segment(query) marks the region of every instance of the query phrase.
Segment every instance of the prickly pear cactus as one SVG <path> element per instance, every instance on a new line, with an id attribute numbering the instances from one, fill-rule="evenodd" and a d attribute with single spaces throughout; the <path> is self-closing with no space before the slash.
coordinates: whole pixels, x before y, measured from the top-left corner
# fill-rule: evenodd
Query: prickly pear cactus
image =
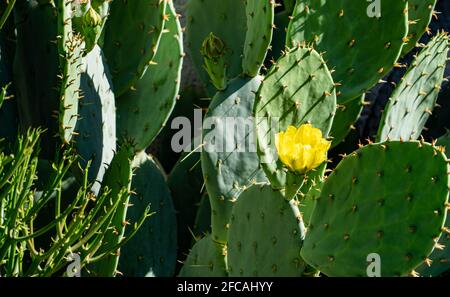
<path id="1" fill-rule="evenodd" d="M 416 269 L 417 273 L 421 276 L 428 277 L 437 277 L 450 269 L 450 216 L 447 211 L 447 216 L 443 232 L 440 238 L 438 243 L 429 257 L 423 264 Z M 438 139 L 436 145 L 444 147 L 446 151 L 446 155 L 448 156 L 449 152 L 446 148 L 450 148 L 450 134 L 448 133 Z"/>
<path id="2" fill-rule="evenodd" d="M 446 215 L 446 204 L 448 200 L 448 181 L 446 156 L 436 148 L 426 143 L 395 141 L 368 145 L 351 154 L 339 164 L 323 185 L 312 216 L 301 253 L 304 260 L 327 276 L 367 276 L 368 256 L 375 253 L 381 257 L 381 276 L 400 276 L 409 274 L 429 256 L 441 234 Z M 425 162 L 417 162 L 417 160 L 428 160 Z"/>
<path id="3" fill-rule="evenodd" d="M 212 235 L 214 240 L 224 243 L 226 239 L 229 219 L 233 205 L 242 191 L 253 184 L 267 180 L 261 170 L 254 140 L 252 115 L 252 111 L 255 98 L 255 93 L 261 82 L 261 77 L 249 78 L 238 77 L 229 82 L 228 88 L 224 91 L 217 93 L 213 99 L 204 120 L 203 133 L 203 144 L 201 156 L 202 169 L 207 191 L 211 202 L 212 212 Z"/>
<path id="4" fill-rule="evenodd" d="M 136 81 L 133 88 L 124 93 L 117 101 L 117 134 L 122 137 L 132 139 L 135 145 L 135 149 L 138 151 L 145 149 L 154 139 L 164 126 L 175 105 L 176 100 L 179 90 L 181 78 L 181 69 L 183 58 L 183 45 L 181 29 L 177 15 L 172 4 L 168 4 L 166 10 L 166 19 L 163 33 L 159 43 L 159 49 L 153 59 L 155 64 L 149 65 L 143 77 Z"/>
<path id="5" fill-rule="evenodd" d="M 245 1 L 247 20 L 247 33 L 244 46 L 242 67 L 245 74 L 251 77 L 258 75 L 267 53 L 269 46 L 271 42 L 274 25 L 275 5 L 275 1 L 267 0 L 247 0 Z"/>
<path id="6" fill-rule="evenodd" d="M 207 73 L 213 86 L 220 91 L 226 89 L 228 77 L 227 78 L 228 64 L 226 59 L 226 55 L 227 49 L 225 44 L 220 37 L 215 36 L 211 31 L 210 33 L 204 40 L 201 46 L 200 51 L 203 58 L 203 68 Z"/>
<path id="7" fill-rule="evenodd" d="M 433 38 L 422 50 L 416 58 L 398 86 L 393 93 L 387 106 L 384 112 L 378 134 L 378 141 L 384 141 L 388 139 L 395 140 L 404 139 L 402 140 L 416 139 L 420 136 L 425 125 L 436 104 L 441 84 L 444 78 L 444 73 L 448 52 L 448 37 L 446 33 L 441 33 Z"/>
<path id="8" fill-rule="evenodd" d="M 303 217 L 303 221 L 306 227 L 308 226 L 312 216 L 316 202 L 316 201 L 320 195 L 323 184 L 326 178 L 325 175 L 326 168 L 325 163 L 315 171 L 314 174 L 310 176 L 308 180 L 306 185 L 308 190 L 304 196 L 300 199 L 298 199 L 297 204 Z"/>
<path id="9" fill-rule="evenodd" d="M 322 57 L 312 48 L 299 46 L 287 52 L 274 64 L 262 83 L 256 95 L 254 110 L 257 141 L 257 149 L 261 164 L 272 186 L 277 189 L 283 189 L 286 185 L 286 169 L 278 157 L 275 145 L 275 134 L 286 129 L 289 125 L 298 126 L 309 122 L 316 128 L 320 129 L 325 138 L 330 131 L 336 109 L 336 102 L 335 87 L 330 73 Z"/>
<path id="10" fill-rule="evenodd" d="M 80 168 L 85 168 L 89 160 L 91 163 L 89 169 L 89 182 L 94 184 L 91 189 L 95 194 L 99 193 L 100 188 L 104 173 L 114 156 L 116 149 L 116 117 L 115 98 L 112 89 L 112 83 L 109 71 L 102 52 L 97 45 L 83 59 L 83 64 L 84 68 L 81 75 L 81 99 L 79 103 L 80 116 L 75 130 L 76 136 L 74 139 L 76 151 L 79 157 Z"/>
<path id="11" fill-rule="evenodd" d="M 119 197 L 119 193 L 125 187 L 130 194 L 131 189 L 132 171 L 132 159 L 133 153 L 132 146 L 128 143 L 123 143 L 119 148 L 105 174 L 103 182 L 102 181 L 103 190 L 109 190 L 110 192 L 109 196 L 112 204 Z M 125 202 L 119 204 L 112 218 L 111 217 L 112 228 L 106 231 L 105 240 L 108 246 L 113 247 L 120 243 L 123 240 L 127 223 L 127 211 L 129 204 L 129 193 Z M 120 250 L 118 250 L 96 263 L 91 269 L 93 275 L 98 276 L 107 277 L 116 276 L 119 262 Z"/>
<path id="12" fill-rule="evenodd" d="M 402 54 L 406 54 L 414 48 L 419 41 L 423 34 L 429 32 L 428 26 L 432 18 L 437 1 L 438 0 L 408 0 L 408 10 L 409 28 L 407 37 L 407 41 L 402 50 Z"/>
<path id="13" fill-rule="evenodd" d="M 79 37 L 72 33 L 70 17 L 71 7 L 70 1 L 58 1 L 58 7 L 49 2 L 39 3 L 28 0 L 17 2 L 16 7 L 15 20 L 17 31 L 17 38 L 16 53 L 14 63 L 14 79 L 16 87 L 20 119 L 22 129 L 41 126 L 48 129 L 42 142 L 42 156 L 52 158 L 57 148 L 71 140 L 77 119 L 79 94 L 80 68 L 82 50 Z M 56 139 L 58 134 L 62 140 Z M 62 37 L 58 38 L 61 33 Z"/>
<path id="14" fill-rule="evenodd" d="M 341 84 L 338 90 L 338 103 L 345 103 L 362 95 L 392 69 L 401 52 L 408 28 L 408 13 L 406 0 L 385 1 L 378 1 L 371 3 L 364 1 L 340 0 L 309 0 L 305 1 L 298 1 L 288 30 L 287 45 L 291 46 L 295 42 L 313 42 L 317 51 L 324 52 L 324 58 L 327 62 L 330 69 L 334 70 L 333 77 L 335 82 Z M 379 3 L 379 12 L 376 8 Z"/>
<path id="15" fill-rule="evenodd" d="M 204 184 L 200 161 L 200 151 L 183 154 L 170 173 L 168 177 L 168 184 L 174 204 L 177 215 L 177 220 L 178 258 L 182 258 L 192 246 L 194 226 L 200 202 L 202 198 L 202 192 L 204 192 Z M 207 215 L 210 216 L 210 210 Z"/>
<path id="16" fill-rule="evenodd" d="M 111 2 L 109 15 L 105 25 L 104 34 L 103 47 L 113 78 L 113 82 L 116 98 L 132 88 L 145 72 L 150 64 L 154 64 L 153 60 L 156 54 L 161 36 L 164 26 L 166 12 L 166 5 L 167 1 L 153 0 L 138 0 L 130 1 L 120 0 Z"/>
<path id="17" fill-rule="evenodd" d="M 197 71 L 205 85 L 209 85 L 209 90 L 212 95 L 215 91 L 209 83 L 210 79 L 207 73 L 203 68 L 204 62 L 201 52 L 201 48 L 205 39 L 211 33 L 218 37 L 224 43 L 226 50 L 224 54 L 224 59 L 227 65 L 227 80 L 231 79 L 242 73 L 242 56 L 244 49 L 246 34 L 246 22 L 247 24 L 245 1 L 241 0 L 207 1 L 203 0 L 188 0 L 186 10 L 186 19 L 187 17 L 186 32 L 187 46 L 190 52 L 190 55 Z"/>
<path id="18" fill-rule="evenodd" d="M 200 277 L 281 276 L 435 276 L 449 274 L 449 161 L 444 148 L 449 146 L 450 113 L 448 71 L 449 0 L 10 0 L 0 2 L 0 276 L 164 276 Z"/>
<path id="19" fill-rule="evenodd" d="M 84 48 L 81 37 L 74 32 L 72 17 L 73 9 L 71 0 L 62 0 L 57 2 L 57 10 L 58 14 L 57 25 L 57 40 L 60 72 L 60 100 L 58 114 L 59 134 L 64 144 L 68 144 L 71 141 L 78 118 L 78 100 L 80 99 L 79 88 L 80 88 L 82 55 Z"/>
<path id="20" fill-rule="evenodd" d="M 212 239 L 211 235 L 207 235 L 195 243 L 190 252 L 185 262 L 184 263 L 179 275 L 181 277 L 224 277 L 228 276 L 226 266 L 226 247 L 223 245 L 216 242 Z"/>
<path id="21" fill-rule="evenodd" d="M 284 276 L 301 276 L 307 266 L 299 255 L 302 244 L 298 219 L 300 215 L 299 208 L 286 200 L 279 191 L 272 189 L 269 185 L 253 186 L 242 193 L 233 209 L 228 236 L 228 246 L 227 255 L 229 276 L 273 277 Z"/>
<path id="22" fill-rule="evenodd" d="M 131 187 L 133 194 L 130 198 L 130 206 L 127 213 L 127 222 L 131 224 L 136 223 L 145 207 L 150 204 L 153 214 L 151 218 L 147 220 L 135 236 L 122 248 L 121 253 L 119 267 L 119 271 L 128 276 L 142 277 L 147 276 L 173 276 L 175 268 L 177 251 L 177 226 L 174 208 L 170 192 L 166 183 L 166 178 L 160 167 L 152 157 L 148 156 L 144 151 L 135 156 L 132 165 L 134 169 L 134 174 Z"/>
<path id="23" fill-rule="evenodd" d="M 100 0 L 75 0 L 72 5 L 74 6 L 73 23 L 77 32 L 80 33 L 85 43 L 85 52 L 89 53 L 100 40 L 109 12 L 110 1 Z"/>

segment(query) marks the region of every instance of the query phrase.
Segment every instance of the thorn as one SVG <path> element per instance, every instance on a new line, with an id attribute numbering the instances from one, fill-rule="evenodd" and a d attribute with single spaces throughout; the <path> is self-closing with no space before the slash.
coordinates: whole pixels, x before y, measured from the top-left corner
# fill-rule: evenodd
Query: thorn
<path id="1" fill-rule="evenodd" d="M 441 251 L 445 249 L 445 245 L 439 244 L 441 243 L 436 243 L 435 245 L 435 249 L 440 250 L 441 250 Z"/>

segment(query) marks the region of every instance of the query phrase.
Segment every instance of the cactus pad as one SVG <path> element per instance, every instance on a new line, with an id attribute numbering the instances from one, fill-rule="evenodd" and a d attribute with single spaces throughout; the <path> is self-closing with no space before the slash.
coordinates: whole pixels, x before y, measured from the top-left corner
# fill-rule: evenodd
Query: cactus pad
<path id="1" fill-rule="evenodd" d="M 203 133 L 203 148 L 201 156 L 202 169 L 212 208 L 212 233 L 214 241 L 225 242 L 228 222 L 233 205 L 241 192 L 252 184 L 266 180 L 264 174 L 261 169 L 255 147 L 253 130 L 252 111 L 256 91 L 260 85 L 261 77 L 249 78 L 237 77 L 229 83 L 228 87 L 225 91 L 217 93 L 213 99 L 204 120 Z"/>
<path id="2" fill-rule="evenodd" d="M 118 149 L 118 150 L 105 173 L 102 185 L 102 191 L 109 190 L 110 203 L 114 203 L 120 196 L 119 193 L 125 189 L 130 193 L 132 176 L 132 160 L 133 153 L 132 146 L 128 143 L 124 142 Z M 128 194 L 124 202 L 119 204 L 111 220 L 110 228 L 104 236 L 105 246 L 103 247 L 114 247 L 123 240 L 125 231 L 127 212 L 129 200 L 129 196 Z M 119 262 L 120 251 L 114 252 L 94 264 L 92 268 L 92 274 L 96 276 L 107 277 L 117 276 L 117 269 Z"/>
<path id="3" fill-rule="evenodd" d="M 251 77 L 258 75 L 260 67 L 262 66 L 272 39 L 272 34 L 274 25 L 275 1 L 269 0 L 246 0 L 245 2 L 247 19 L 247 32 L 245 41 L 243 61 L 242 69 L 245 74 Z"/>
<path id="4" fill-rule="evenodd" d="M 228 239 L 228 249 L 227 253 L 229 276 L 241 276 L 269 277 L 286 276 L 301 276 L 305 268 L 305 264 L 300 257 L 301 241 L 298 219 L 299 212 L 297 207 L 289 203 L 279 191 L 273 189 L 268 185 L 261 186 L 255 185 L 243 192 L 234 206 L 231 218 Z"/>
<path id="5" fill-rule="evenodd" d="M 404 139 L 402 140 L 416 139 L 420 136 L 425 125 L 436 103 L 444 76 L 444 72 L 447 59 L 448 49 L 448 37 L 446 33 L 441 33 L 431 40 L 414 60 L 410 68 L 392 95 L 383 115 L 378 133 L 378 140 L 383 141 L 388 139 L 395 140 Z"/>
<path id="6" fill-rule="evenodd" d="M 15 17 L 17 29 L 17 45 L 14 66 L 14 78 L 16 87 L 21 125 L 24 130 L 30 127 L 45 127 L 49 130 L 45 135 L 42 146 L 44 158 L 52 158 L 56 149 L 62 145 L 71 141 L 78 117 L 78 105 L 80 81 L 81 74 L 80 69 L 83 47 L 80 37 L 73 33 L 71 18 L 72 8 L 71 2 L 67 0 L 57 1 L 57 7 L 52 3 L 35 3 L 35 1 L 22 1 L 17 3 Z M 54 138 L 59 135 L 61 142 Z"/>
<path id="7" fill-rule="evenodd" d="M 70 142 L 72 138 L 78 118 L 78 101 L 80 97 L 79 90 L 80 87 L 82 55 L 84 48 L 81 37 L 74 33 L 72 22 L 72 1 L 68 0 L 60 0 L 57 7 L 58 11 L 58 36 L 57 40 L 61 82 L 60 83 L 60 100 L 58 117 L 59 125 L 59 134 L 62 142 L 66 144 Z"/>
<path id="8" fill-rule="evenodd" d="M 207 73 L 203 68 L 203 58 L 200 51 L 203 42 L 208 35 L 212 33 L 223 41 L 227 49 L 225 59 L 228 65 L 227 70 L 227 75 L 228 79 L 232 79 L 242 72 L 242 58 L 246 35 L 246 9 L 244 0 L 224 0 L 220 1 L 198 0 L 191 0 L 187 2 L 186 17 L 187 18 L 186 31 L 187 46 L 194 65 L 204 84 L 211 87 L 210 80 Z"/>
<path id="9" fill-rule="evenodd" d="M 195 243 L 188 256 L 179 274 L 180 277 L 226 277 L 227 275 L 225 258 L 225 246 L 215 242 L 212 239 L 210 234 Z"/>
<path id="10" fill-rule="evenodd" d="M 325 63 L 319 54 L 311 48 L 298 47 L 284 54 L 272 67 L 259 88 L 255 102 L 254 108 L 258 153 L 265 173 L 274 188 L 281 189 L 286 185 L 286 169 L 278 157 L 274 142 L 275 134 L 286 129 L 290 125 L 298 127 L 302 124 L 310 123 L 316 128 L 320 129 L 325 137 L 328 135 L 335 115 L 336 105 L 335 87 L 330 73 Z"/>
<path id="11" fill-rule="evenodd" d="M 83 59 L 83 68 L 81 78 L 81 97 L 79 110 L 80 116 L 75 130 L 78 135 L 74 138 L 75 146 L 78 155 L 81 168 L 85 168 L 88 161 L 91 161 L 88 174 L 89 182 L 93 184 L 92 191 L 96 194 L 98 194 L 105 170 L 110 163 L 116 151 L 116 131 L 115 98 L 112 89 L 112 83 L 109 71 L 100 48 L 96 45 Z"/>
<path id="12" fill-rule="evenodd" d="M 181 76 L 181 67 L 183 59 L 183 45 L 181 29 L 176 12 L 171 4 L 166 9 L 167 15 L 167 19 L 165 23 L 165 29 L 159 44 L 159 49 L 154 58 L 156 65 L 150 65 L 142 78 L 135 83 L 135 87 L 124 94 L 117 100 L 117 135 L 132 139 L 135 145 L 135 149 L 139 151 L 145 149 L 153 140 L 163 127 L 174 107 L 180 86 Z"/>
<path id="13" fill-rule="evenodd" d="M 407 33 L 408 25 L 407 0 L 377 1 L 371 4 L 367 1 L 339 0 L 308 0 L 297 2 L 293 18 L 289 26 L 287 40 L 289 46 L 294 42 L 314 42 L 316 50 L 323 53 L 330 69 L 336 70 L 333 74 L 334 81 L 342 85 L 339 89 L 338 103 L 345 103 L 360 96 L 380 80 L 385 75 L 391 70 L 399 56 L 403 45 L 403 40 Z M 381 18 L 369 14 L 371 5 L 380 4 Z"/>
<path id="14" fill-rule="evenodd" d="M 150 204 L 152 212 L 156 212 L 149 219 L 145 221 L 138 233 L 122 248 L 119 266 L 119 270 L 127 276 L 143 277 L 144 276 L 172 276 L 175 269 L 177 250 L 177 224 L 172 199 L 163 172 L 152 157 L 147 156 L 145 152 L 140 152 L 133 161 L 134 174 L 131 187 L 134 194 L 130 198 L 130 203 L 132 206 L 128 208 L 127 219 L 132 225 L 137 222 L 146 206 Z"/>
<path id="15" fill-rule="evenodd" d="M 441 233 L 446 215 L 445 205 L 448 199 L 448 189 L 447 162 L 443 153 L 427 143 L 394 141 L 380 144 L 370 144 L 354 152 L 342 161 L 324 183 L 313 213 L 301 254 L 305 261 L 328 276 L 365 276 L 368 267 L 367 256 L 376 252 L 381 257 L 381 276 L 407 275 L 428 257 Z M 428 160 L 423 162 L 417 160 Z"/>
<path id="16" fill-rule="evenodd" d="M 419 267 L 415 270 L 422 276 L 427 277 L 436 277 L 449 270 L 450 270 L 450 234 L 448 230 L 450 230 L 450 216 L 447 209 L 447 216 L 446 220 L 445 225 L 447 232 L 443 232 L 439 240 L 440 248 L 435 248 L 429 258 L 433 262 L 424 263 Z M 437 144 L 439 146 L 445 147 L 447 156 L 450 153 L 447 148 L 450 148 L 450 133 L 448 133 L 438 139 Z"/>
<path id="17" fill-rule="evenodd" d="M 143 74 L 147 69 L 148 65 L 152 63 L 156 53 L 163 28 L 166 11 L 166 3 L 169 1 L 151 0 L 135 0 L 131 1 L 123 0 L 120 0 L 111 2 L 110 9 L 110 13 L 105 25 L 104 39 L 102 47 L 105 53 L 113 78 L 114 91 L 117 97 L 129 90 Z"/>
<path id="18" fill-rule="evenodd" d="M 425 32 L 426 32 L 433 15 L 437 0 L 408 0 L 408 14 L 409 22 L 408 39 L 407 43 L 403 47 L 402 53 L 405 54 L 412 50 Z"/>
<path id="19" fill-rule="evenodd" d="M 194 228 L 195 221 L 201 198 L 204 184 L 200 161 L 200 152 L 183 153 L 179 160 L 173 168 L 168 177 L 168 185 L 173 199 L 174 205 L 177 215 L 177 225 L 178 253 L 179 257 L 188 252 L 188 251 L 191 246 L 193 237 L 191 232 Z"/>

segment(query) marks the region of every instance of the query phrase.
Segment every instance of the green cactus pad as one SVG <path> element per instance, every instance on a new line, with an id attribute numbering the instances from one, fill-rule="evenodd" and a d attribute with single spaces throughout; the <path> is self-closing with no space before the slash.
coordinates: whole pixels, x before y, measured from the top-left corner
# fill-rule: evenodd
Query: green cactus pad
<path id="1" fill-rule="evenodd" d="M 258 75 L 259 71 L 262 66 L 272 39 L 272 34 L 274 25 L 275 1 L 269 0 L 246 0 L 245 2 L 247 19 L 247 31 L 244 48 L 242 67 L 245 74 L 251 77 Z"/>
<path id="2" fill-rule="evenodd" d="M 168 277 L 174 274 L 176 261 L 177 249 L 177 223 L 173 204 L 163 171 L 152 157 L 147 156 L 145 152 L 140 152 L 133 161 L 134 174 L 132 184 L 132 190 L 135 194 L 130 197 L 130 203 L 132 206 L 128 208 L 127 221 L 132 224 L 138 221 L 147 205 L 151 204 L 151 211 L 155 213 L 145 222 L 137 233 L 121 250 L 119 269 L 124 275 L 129 276 L 141 277 L 146 276 L 161 276 Z"/>
<path id="3" fill-rule="evenodd" d="M 289 203 L 279 191 L 273 190 L 269 185 L 259 186 L 255 185 L 243 192 L 234 206 L 231 218 L 228 239 L 228 248 L 227 255 L 229 275 L 233 277 L 240 276 L 270 277 L 293 276 L 301 276 L 305 268 L 305 264 L 300 257 L 300 251 L 302 243 L 301 239 L 298 219 L 299 211 L 297 207 Z"/>
<path id="4" fill-rule="evenodd" d="M 261 77 L 249 78 L 238 77 L 229 82 L 228 88 L 224 91 L 217 93 L 213 99 L 203 122 L 203 146 L 201 156 L 202 169 L 207 191 L 211 202 L 212 212 L 212 234 L 215 241 L 226 242 L 227 227 L 232 208 L 240 193 L 246 188 L 257 182 L 266 181 L 264 174 L 260 168 L 259 160 L 255 148 L 253 129 L 252 110 L 256 91 L 260 85 Z"/>
<path id="5" fill-rule="evenodd" d="M 191 246 L 192 240 L 193 239 L 192 232 L 194 228 L 195 221 L 201 198 L 204 184 L 200 161 L 200 152 L 192 152 L 182 154 L 179 160 L 173 168 L 168 177 L 168 185 L 173 199 L 174 205 L 177 215 L 177 226 L 178 252 L 179 258 L 186 254 Z"/>
<path id="6" fill-rule="evenodd" d="M 54 157 L 56 150 L 62 145 L 58 137 L 61 127 L 66 126 L 68 132 L 75 128 L 76 113 L 72 112 L 79 106 L 71 101 L 76 100 L 69 91 L 61 87 L 61 77 L 67 84 L 67 74 L 74 68 L 69 66 L 70 62 L 59 63 L 67 58 L 62 51 L 59 57 L 61 42 L 57 42 L 58 31 L 58 11 L 52 3 L 39 4 L 34 1 L 17 1 L 15 8 L 15 21 L 17 33 L 16 51 L 13 68 L 14 72 L 14 82 L 16 91 L 20 122 L 20 125 L 24 133 L 29 127 L 44 127 L 48 129 L 41 139 L 41 157 L 50 159 Z M 79 88 L 78 79 L 75 79 L 72 90 Z M 67 66 L 66 72 L 60 66 Z M 60 97 L 66 95 L 66 90 L 68 97 Z M 75 55 L 71 58 L 76 59 Z"/>
<path id="7" fill-rule="evenodd" d="M 408 15 L 409 20 L 408 41 L 404 46 L 402 50 L 402 54 L 406 54 L 412 50 L 425 32 L 426 32 L 428 26 L 431 21 L 436 4 L 438 0 L 408 0 Z"/>
<path id="8" fill-rule="evenodd" d="M 134 86 L 144 73 L 149 65 L 152 64 L 157 51 L 160 38 L 163 30 L 166 11 L 166 3 L 169 1 L 151 0 L 135 0 L 131 1 L 121 0 L 111 2 L 109 15 L 105 25 L 104 39 L 102 47 L 105 53 L 113 78 L 114 90 L 117 98 Z"/>
<path id="9" fill-rule="evenodd" d="M 447 165 L 446 156 L 428 143 L 392 141 L 380 144 L 370 144 L 356 151 L 344 159 L 327 179 L 323 185 L 312 216 L 301 253 L 304 260 L 328 276 L 367 276 L 368 256 L 373 253 L 379 254 L 381 261 L 381 276 L 399 276 L 408 274 L 428 257 L 441 233 L 446 215 L 445 205 L 448 199 L 448 186 Z"/>
<path id="10" fill-rule="evenodd" d="M 224 246 L 213 241 L 210 234 L 195 243 L 188 256 L 180 272 L 179 277 L 226 277 L 227 275 Z"/>
<path id="11" fill-rule="evenodd" d="M 117 135 L 132 139 L 135 145 L 135 149 L 139 151 L 145 149 L 154 139 L 164 126 L 174 107 L 180 86 L 181 76 L 181 69 L 183 58 L 183 45 L 181 28 L 175 11 L 172 5 L 168 5 L 166 11 L 168 15 L 165 25 L 165 29 L 159 44 L 159 49 L 154 58 L 156 65 L 150 65 L 142 78 L 137 81 L 133 89 L 128 91 L 117 100 Z"/>
<path id="12" fill-rule="evenodd" d="M 308 179 L 305 183 L 302 188 L 302 193 L 307 193 L 300 197 L 297 201 L 298 206 L 303 216 L 305 226 L 308 226 L 315 206 L 315 201 L 320 195 L 321 189 L 323 185 L 325 178 L 325 172 L 327 168 L 326 164 L 324 164 L 319 167 L 311 174 Z"/>
<path id="13" fill-rule="evenodd" d="M 450 271 L 450 235 L 447 233 L 443 233 L 439 241 L 440 248 L 435 248 L 429 257 L 430 263 L 424 263 L 417 268 L 416 271 L 420 276 L 427 277 L 439 277 L 445 272 Z M 445 224 L 446 228 L 450 228 L 450 217 L 447 213 L 447 218 Z"/>
<path id="14" fill-rule="evenodd" d="M 336 110 L 336 114 L 333 123 L 330 133 L 330 137 L 332 137 L 332 147 L 334 147 L 344 140 L 351 130 L 354 129 L 354 125 L 358 119 L 364 107 L 365 93 L 360 100 L 351 100 L 350 102 L 343 104 L 339 104 Z"/>
<path id="15" fill-rule="evenodd" d="M 302 124 L 309 122 L 316 128 L 320 129 L 326 138 L 331 128 L 336 108 L 336 98 L 334 84 L 330 73 L 325 63 L 319 54 L 311 48 L 298 47 L 284 54 L 271 69 L 259 88 L 254 107 L 258 154 L 263 168 L 272 186 L 277 189 L 285 188 L 286 182 L 287 170 L 278 157 L 274 142 L 275 134 L 286 129 L 291 125 L 298 127 Z"/>
<path id="16" fill-rule="evenodd" d="M 109 196 L 112 203 L 116 202 L 114 200 L 121 196 L 119 194 L 125 187 L 130 193 L 132 180 L 132 161 L 133 153 L 132 146 L 128 143 L 123 143 L 118 150 L 105 173 L 102 185 L 102 190 L 104 191 L 108 189 L 111 190 Z M 127 210 L 130 197 L 127 197 L 124 203 L 119 204 L 111 221 L 111 229 L 108 230 L 104 237 L 105 247 L 113 247 L 120 243 L 123 240 L 126 226 Z M 117 275 L 117 269 L 119 262 L 120 250 L 115 253 L 107 256 L 93 265 L 90 270 L 93 276 L 110 277 Z"/>
<path id="17" fill-rule="evenodd" d="M 79 157 L 80 168 L 85 168 L 88 161 L 91 161 L 88 174 L 89 182 L 93 184 L 92 191 L 96 194 L 98 194 L 105 170 L 113 158 L 116 148 L 116 117 L 115 98 L 112 89 L 112 83 L 109 71 L 100 48 L 96 45 L 83 59 L 83 67 L 81 77 L 81 97 L 79 110 L 80 116 L 75 130 L 78 135 L 74 139 L 76 151 Z"/>
<path id="18" fill-rule="evenodd" d="M 340 0 L 307 0 L 305 1 L 298 1 L 288 31 L 287 42 L 289 46 L 294 42 L 314 42 L 316 50 L 325 53 L 324 58 L 327 62 L 329 67 L 334 70 L 333 75 L 334 81 L 343 85 L 339 89 L 338 103 L 345 103 L 360 96 L 375 84 L 392 69 L 400 54 L 403 44 L 403 40 L 407 33 L 408 25 L 407 0 L 377 1 L 373 4 L 366 1 Z M 381 17 L 370 16 L 371 6 L 378 4 L 381 6 Z"/>
<path id="19" fill-rule="evenodd" d="M 199 203 L 195 221 L 192 232 L 195 237 L 200 237 L 206 234 L 210 234 L 211 232 L 211 206 L 209 198 L 207 192 L 204 192 Z"/>
<path id="20" fill-rule="evenodd" d="M 78 118 L 78 101 L 80 97 L 79 90 L 80 87 L 82 55 L 84 50 L 84 46 L 81 38 L 78 34 L 74 34 L 71 15 L 72 15 L 72 0 L 61 0 L 57 1 L 58 17 L 57 23 L 58 31 L 57 39 L 60 68 L 61 73 L 60 92 L 60 100 L 58 117 L 59 125 L 59 134 L 63 143 L 67 144 L 71 141 Z"/>
<path id="21" fill-rule="evenodd" d="M 186 32 L 187 46 L 189 50 L 191 58 L 196 69 L 204 84 L 209 86 L 209 89 L 213 95 L 215 90 L 210 83 L 209 77 L 207 73 L 203 68 L 203 58 L 200 51 L 202 44 L 205 39 L 211 32 L 218 37 L 224 42 L 227 49 L 225 59 L 228 65 L 227 70 L 227 78 L 231 79 L 239 75 L 242 71 L 242 58 L 246 35 L 246 9 L 244 0 L 224 0 L 220 1 L 200 0 L 190 0 L 187 2 L 186 15 L 187 22 L 186 27 Z"/>
<path id="22" fill-rule="evenodd" d="M 383 115 L 378 133 L 378 141 L 404 139 L 402 140 L 416 139 L 420 136 L 425 125 L 436 103 L 441 84 L 443 80 L 448 51 L 448 37 L 446 33 L 441 33 L 434 37 L 426 46 L 414 60 L 413 63 L 392 95 Z"/>
<path id="23" fill-rule="evenodd" d="M 429 277 L 437 277 L 446 271 L 450 270 L 450 235 L 447 231 L 442 234 L 439 240 L 440 248 L 435 248 L 429 258 L 433 262 L 429 263 L 424 263 L 416 269 L 420 276 Z M 448 133 L 443 136 L 439 138 L 436 145 L 441 146 L 446 148 L 446 154 L 449 155 L 448 147 L 450 150 L 450 133 Z M 445 228 L 450 228 L 450 216 L 447 208 L 447 216 L 445 224 Z"/>

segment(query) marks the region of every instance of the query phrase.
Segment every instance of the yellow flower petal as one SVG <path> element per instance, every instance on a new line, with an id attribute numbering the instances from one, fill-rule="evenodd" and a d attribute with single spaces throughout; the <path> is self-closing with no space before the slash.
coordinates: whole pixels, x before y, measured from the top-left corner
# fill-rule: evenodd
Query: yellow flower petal
<path id="1" fill-rule="evenodd" d="M 288 127 L 285 132 L 281 132 L 276 135 L 275 144 L 280 160 L 289 170 L 297 172 L 304 173 L 317 167 L 327 160 L 327 152 L 330 148 L 331 142 L 323 138 L 321 130 L 313 127 L 311 124 L 304 124 L 297 128 L 293 126 Z"/>

